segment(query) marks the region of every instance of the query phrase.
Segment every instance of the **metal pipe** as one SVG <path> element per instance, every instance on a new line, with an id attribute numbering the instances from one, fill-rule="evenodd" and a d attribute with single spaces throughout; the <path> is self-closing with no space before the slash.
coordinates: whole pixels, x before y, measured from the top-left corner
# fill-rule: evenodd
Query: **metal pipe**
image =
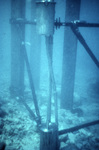
<path id="1" fill-rule="evenodd" d="M 83 37 L 79 31 L 79 30 L 75 24 L 74 23 L 71 27 L 71 28 L 73 32 L 76 36 L 77 38 L 84 47 L 91 58 L 99 69 L 99 62 L 89 47 Z"/>
<path id="2" fill-rule="evenodd" d="M 26 104 L 24 98 L 20 97 L 19 101 L 18 102 L 23 104 L 29 113 L 31 120 L 35 121 L 33 120 L 35 120 L 39 128 L 40 123 L 38 118 L 28 105 Z"/>
<path id="3" fill-rule="evenodd" d="M 87 123 L 77 126 L 67 129 L 66 129 L 59 131 L 59 135 L 65 134 L 71 132 L 73 132 L 86 127 L 92 126 L 98 124 L 99 124 L 99 120 L 95 120 L 95 121 Z"/>
<path id="4" fill-rule="evenodd" d="M 47 37 L 46 35 L 45 39 L 46 37 L 46 49 L 48 61 L 49 73 L 49 95 L 47 109 L 47 127 L 49 130 L 49 124 L 51 121 L 51 104 L 52 90 L 52 80 L 50 70 L 52 63 L 52 58 L 53 44 L 53 37 L 49 36 L 51 37 Z"/>
<path id="5" fill-rule="evenodd" d="M 39 122 L 40 125 L 41 123 L 41 118 L 39 109 L 38 104 L 37 98 L 36 95 L 33 81 L 32 76 L 32 75 L 29 63 L 27 54 L 26 49 L 24 44 L 22 44 L 21 49 L 23 53 L 24 58 L 26 65 L 29 79 L 31 89 L 34 103 L 36 114 L 38 118 Z"/>
<path id="6" fill-rule="evenodd" d="M 38 0 L 35 2 L 54 2 L 54 0 Z"/>
<path id="7" fill-rule="evenodd" d="M 54 24 L 56 28 L 56 29 L 61 27 L 62 26 L 69 26 L 70 27 L 74 24 L 78 27 L 99 27 L 99 23 L 89 23 L 85 21 L 81 21 L 77 20 L 68 22 L 61 22 L 60 17 L 58 20 L 57 17 Z"/>
<path id="8" fill-rule="evenodd" d="M 55 107 L 55 122 L 57 125 L 58 128 L 58 106 L 57 93 L 55 80 L 54 75 L 52 63 L 52 55 L 53 41 L 53 36 L 49 36 L 47 37 L 46 35 L 46 46 L 48 61 L 49 69 L 50 81 L 51 83 L 49 84 L 53 84 L 49 86 L 51 86 L 50 89 L 52 86 L 53 90 L 54 97 Z M 49 106 L 48 104 L 48 111 L 47 114 L 48 114 L 47 117 L 47 123 L 49 121 L 51 116 L 50 117 L 51 113 L 50 115 L 51 111 L 51 95 L 50 96 L 50 98 L 48 103 L 49 104 L 50 104 Z M 51 94 L 51 89 L 50 90 L 50 94 Z"/>
<path id="9" fill-rule="evenodd" d="M 46 0 L 49 2 L 54 2 L 54 0 Z"/>

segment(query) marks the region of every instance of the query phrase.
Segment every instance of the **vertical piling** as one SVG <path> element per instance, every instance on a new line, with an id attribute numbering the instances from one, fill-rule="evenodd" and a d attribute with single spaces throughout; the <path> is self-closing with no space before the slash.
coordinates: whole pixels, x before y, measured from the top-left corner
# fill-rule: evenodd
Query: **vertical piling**
<path id="1" fill-rule="evenodd" d="M 25 35 L 25 25 L 23 24 L 11 24 L 11 83 L 10 88 L 11 96 L 15 97 L 16 96 L 22 95 L 24 90 L 24 60 L 23 55 L 21 49 L 21 45 L 23 41 L 24 43 Z M 25 17 L 25 0 L 11 0 L 11 17 L 12 21 L 14 19 L 21 20 L 19 19 L 24 19 Z"/>
<path id="2" fill-rule="evenodd" d="M 34 84 L 36 90 L 39 90 L 40 82 L 40 65 L 41 49 L 41 36 L 37 34 L 39 33 L 36 32 L 36 26 L 31 26 L 31 36 L 30 34 L 31 38 L 31 43 L 30 58 L 30 64 L 33 78 Z M 31 2 L 31 19 L 32 21 L 36 21 L 36 2 L 37 1 L 33 0 Z"/>
<path id="3" fill-rule="evenodd" d="M 76 61 L 77 47 L 77 40 L 75 36 L 69 27 L 65 27 L 64 36 L 64 41 L 63 58 L 62 74 L 62 78 L 61 93 L 61 108 L 68 109 L 72 109 L 73 105 L 73 96 L 74 88 L 75 72 Z M 75 0 L 77 1 L 71 0 L 66 0 L 66 8 L 65 17 L 65 21 L 72 21 L 77 20 L 79 19 L 80 5 L 80 0 Z"/>

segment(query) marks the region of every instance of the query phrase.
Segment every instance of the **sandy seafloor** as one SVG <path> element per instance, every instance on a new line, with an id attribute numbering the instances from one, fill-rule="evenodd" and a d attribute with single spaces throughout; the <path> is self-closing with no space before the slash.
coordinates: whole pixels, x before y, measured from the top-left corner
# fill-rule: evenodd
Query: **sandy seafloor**
<path id="1" fill-rule="evenodd" d="M 20 102 L 19 97 L 13 98 L 10 97 L 9 89 L 6 85 L 2 84 L 0 88 L 0 142 L 5 142 L 6 144 L 6 150 L 39 150 L 40 141 L 40 137 L 35 121 L 30 116 L 24 105 Z M 89 88 L 91 89 L 87 90 L 88 85 L 87 83 L 85 88 L 83 88 L 77 82 L 75 85 L 74 100 L 75 104 L 75 108 L 78 110 L 74 113 L 72 113 L 68 110 L 60 109 L 58 110 L 59 116 L 59 130 L 64 129 L 78 125 L 87 122 L 93 121 L 99 119 L 99 93 L 94 93 L 93 90 L 95 87 L 95 81 L 93 81 L 94 88 Z M 59 138 L 61 142 L 60 145 L 60 149 L 65 150 L 99 150 L 99 125 L 94 125 L 96 126 L 93 126 L 81 129 L 73 133 L 69 133 L 65 135 L 60 136 Z M 48 94 L 44 88 L 44 84 L 43 86 L 42 84 L 40 92 L 36 92 L 39 103 L 41 116 L 42 116 L 43 121 L 46 121 L 47 103 L 47 94 Z M 25 101 L 32 110 L 34 111 L 34 107 L 31 94 L 31 91 L 29 87 L 26 87 L 25 92 Z M 60 85 L 57 85 L 58 97 L 58 102 L 60 99 Z M 54 121 L 54 103 L 52 103 L 52 121 Z"/>

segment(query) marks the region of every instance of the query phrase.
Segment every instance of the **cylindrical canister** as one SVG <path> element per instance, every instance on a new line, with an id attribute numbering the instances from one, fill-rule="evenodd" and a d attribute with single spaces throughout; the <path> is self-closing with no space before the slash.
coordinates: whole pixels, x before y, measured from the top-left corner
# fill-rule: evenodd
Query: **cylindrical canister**
<path id="1" fill-rule="evenodd" d="M 49 36 L 54 34 L 54 22 L 55 18 L 54 20 L 55 16 L 55 2 L 54 2 L 51 0 L 50 1 L 46 1 L 36 2 L 36 10 L 37 18 L 36 16 L 37 22 L 37 33 L 43 35 Z"/>
<path id="2" fill-rule="evenodd" d="M 52 124 L 49 129 L 45 129 L 47 128 L 44 126 L 41 127 L 40 138 L 40 150 L 59 150 L 59 146 L 58 135 L 57 125 L 56 124 Z"/>

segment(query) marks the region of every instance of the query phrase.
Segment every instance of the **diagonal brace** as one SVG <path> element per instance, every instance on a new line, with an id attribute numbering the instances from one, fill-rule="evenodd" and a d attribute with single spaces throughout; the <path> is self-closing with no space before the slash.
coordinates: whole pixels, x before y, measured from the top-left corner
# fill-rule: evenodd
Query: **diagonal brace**
<path id="1" fill-rule="evenodd" d="M 77 38 L 84 47 L 87 52 L 96 65 L 99 69 L 99 62 L 89 47 L 81 34 L 77 26 L 75 26 L 77 25 L 73 23 L 70 27 L 71 27 L 71 29 L 76 36 Z"/>
<path id="2" fill-rule="evenodd" d="M 29 79 L 31 89 L 32 93 L 33 99 L 34 104 L 36 113 L 37 116 L 39 121 L 38 121 L 40 125 L 41 123 L 41 118 L 39 110 L 38 103 L 36 95 L 33 81 L 32 76 L 32 75 L 29 63 L 27 54 L 26 49 L 24 44 L 23 43 L 22 48 L 23 54 L 26 65 Z"/>

